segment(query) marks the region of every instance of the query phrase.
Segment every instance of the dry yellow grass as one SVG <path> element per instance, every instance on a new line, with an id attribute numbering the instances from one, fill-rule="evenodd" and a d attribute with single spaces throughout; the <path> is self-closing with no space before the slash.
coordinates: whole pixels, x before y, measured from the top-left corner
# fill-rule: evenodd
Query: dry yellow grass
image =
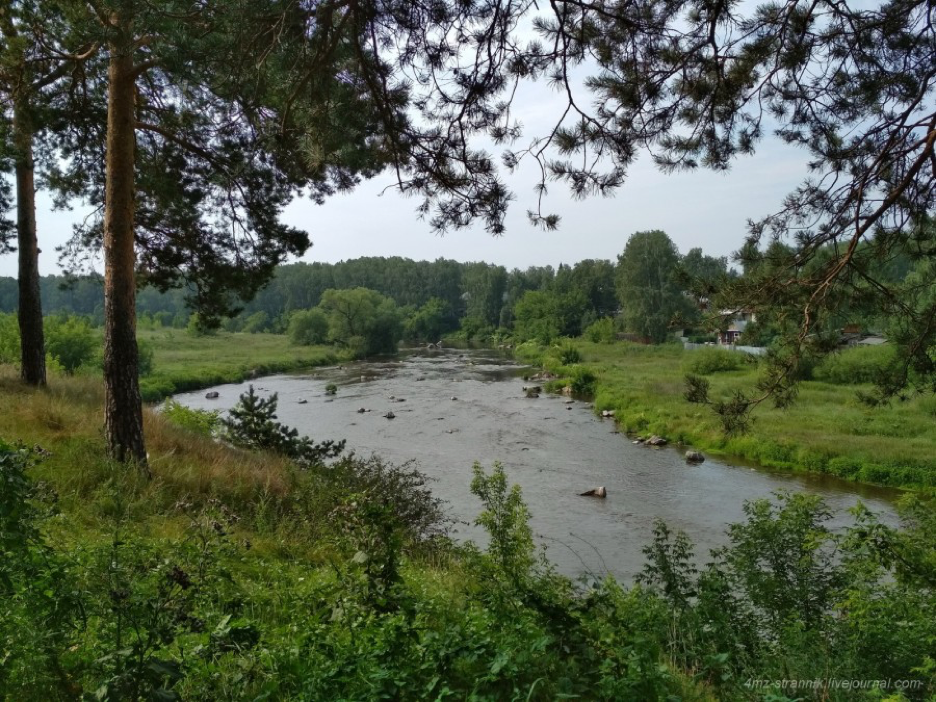
<path id="1" fill-rule="evenodd" d="M 34 388 L 24 385 L 9 366 L 0 370 L 0 439 L 40 446 L 51 454 L 37 468 L 37 476 L 49 482 L 62 494 L 77 499 L 90 496 L 116 475 L 132 474 L 133 470 L 107 461 L 103 433 L 103 393 L 100 379 L 51 377 L 47 388 Z M 130 487 L 134 502 L 158 512 L 185 503 L 203 504 L 210 500 L 242 505 L 261 493 L 275 500 L 285 499 L 295 482 L 295 474 L 286 461 L 275 456 L 240 451 L 173 425 L 151 409 L 144 409 L 144 430 L 149 458 L 150 480 L 133 481 L 131 475 L 120 475 L 121 480 L 136 483 Z"/>

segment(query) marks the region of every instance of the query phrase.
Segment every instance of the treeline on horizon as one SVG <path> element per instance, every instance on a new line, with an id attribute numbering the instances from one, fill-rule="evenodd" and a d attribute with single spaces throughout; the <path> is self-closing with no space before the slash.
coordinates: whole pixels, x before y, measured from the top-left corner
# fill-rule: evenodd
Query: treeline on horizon
<path id="1" fill-rule="evenodd" d="M 227 331 L 286 333 L 293 313 L 319 307 L 326 290 L 369 289 L 395 302 L 407 340 L 430 341 L 455 333 L 469 339 L 489 339 L 498 333 L 547 343 L 558 337 L 578 337 L 602 320 L 599 333 L 605 337 L 625 331 L 653 343 L 663 341 L 674 331 L 689 333 L 692 340 L 712 340 L 719 314 L 707 296 L 750 273 L 729 268 L 728 258 L 707 256 L 697 247 L 681 255 L 664 231 L 634 233 L 618 260 L 586 259 L 573 264 L 508 269 L 503 265 L 442 259 L 417 261 L 401 257 L 363 257 L 334 263 L 302 262 L 279 266 L 271 282 L 243 305 L 238 315 L 221 319 L 221 327 Z M 50 316 L 76 315 L 88 318 L 96 326 L 103 323 L 103 276 L 95 274 L 80 277 L 44 276 L 41 280 L 43 309 Z M 140 327 L 198 327 L 198 321 L 187 303 L 187 289 L 173 289 L 162 292 L 148 285 L 139 290 L 136 303 Z M 873 310 L 843 309 L 835 324 L 860 324 L 868 330 L 884 326 Z M 16 279 L 0 276 L 0 313 L 16 313 L 18 293 Z M 751 326 L 742 341 L 751 344 L 767 344 L 777 332 L 775 326 L 765 322 Z M 911 269 L 909 261 L 890 261 L 884 273 L 889 280 L 902 280 Z"/>
<path id="2" fill-rule="evenodd" d="M 457 331 L 463 318 L 471 336 L 512 325 L 514 308 L 527 291 L 564 291 L 572 293 L 583 315 L 571 324 L 576 332 L 593 320 L 614 314 L 619 307 L 615 290 L 616 263 L 608 260 L 585 260 L 572 265 L 534 266 L 522 270 L 481 262 L 461 262 L 442 258 L 418 261 L 400 257 L 364 257 L 333 263 L 301 262 L 279 266 L 272 281 L 246 304 L 238 316 L 222 320 L 222 327 L 230 331 L 285 331 L 290 313 L 318 306 L 326 289 L 368 288 L 393 300 L 400 308 L 421 308 L 434 299 L 444 304 L 444 333 Z M 41 277 L 43 310 L 49 315 L 78 315 L 87 317 L 96 325 L 103 322 L 103 277 L 97 274 L 77 277 L 50 275 Z M 180 288 L 162 292 L 148 285 L 137 292 L 137 309 L 142 327 L 153 321 L 162 326 L 186 327 L 192 313 L 186 302 L 186 291 Z M 18 298 L 16 278 L 0 277 L 0 312 L 15 313 Z"/>

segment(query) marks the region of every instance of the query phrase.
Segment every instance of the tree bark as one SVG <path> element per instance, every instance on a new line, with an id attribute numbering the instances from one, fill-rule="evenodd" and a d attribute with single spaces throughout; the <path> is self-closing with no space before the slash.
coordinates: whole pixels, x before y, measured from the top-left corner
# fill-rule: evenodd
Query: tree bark
<path id="1" fill-rule="evenodd" d="M 28 104 L 23 96 L 17 94 L 14 98 L 13 124 L 15 151 L 15 173 L 17 200 L 18 272 L 18 285 L 19 291 L 18 314 L 21 343 L 21 379 L 31 385 L 41 386 L 46 384 L 46 373 L 43 322 L 38 261 L 39 254 L 36 225 L 33 138 Z"/>
<path id="2" fill-rule="evenodd" d="M 107 123 L 104 231 L 105 273 L 105 341 L 104 348 L 105 434 L 110 455 L 119 461 L 134 462 L 145 469 L 146 457 L 143 433 L 142 404 L 139 388 L 135 309 L 135 250 L 134 246 L 135 150 L 134 120 L 135 114 L 135 81 L 130 24 L 126 18 L 116 17 L 116 38 L 110 45 L 108 113 Z"/>

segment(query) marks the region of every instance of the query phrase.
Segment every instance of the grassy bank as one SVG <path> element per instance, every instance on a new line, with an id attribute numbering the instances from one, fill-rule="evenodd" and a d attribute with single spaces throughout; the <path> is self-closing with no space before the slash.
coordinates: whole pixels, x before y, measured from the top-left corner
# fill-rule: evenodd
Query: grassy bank
<path id="1" fill-rule="evenodd" d="M 757 364 L 740 361 L 719 366 L 721 357 L 704 350 L 685 350 L 678 346 L 644 346 L 622 342 L 602 345 L 578 340 L 573 344 L 582 356 L 579 366 L 594 375 L 595 411 L 612 410 L 622 429 L 635 434 L 655 434 L 711 453 L 742 458 L 770 467 L 833 474 L 847 479 L 890 486 L 934 490 L 936 486 L 936 396 L 917 397 L 885 407 L 869 408 L 857 400 L 858 390 L 870 391 L 870 386 L 808 381 L 802 382 L 796 403 L 781 411 L 766 404 L 756 408 L 753 428 L 742 436 L 726 437 L 716 416 L 707 407 L 691 404 L 684 399 L 686 373 L 703 373 L 711 385 L 712 399 L 726 398 L 738 390 L 750 391 L 759 375 Z M 560 351 L 524 343 L 516 351 L 520 360 L 547 368 L 562 377 L 551 388 L 563 387 L 576 369 L 560 360 Z"/>
<path id="2" fill-rule="evenodd" d="M 154 350 L 154 372 L 140 380 L 144 401 L 153 402 L 175 393 L 226 383 L 240 382 L 252 376 L 290 371 L 337 363 L 340 357 L 331 346 L 291 346 L 286 335 L 219 332 L 209 336 L 194 336 L 183 330 L 167 328 L 153 331 L 140 330 L 138 338 Z"/>
<path id="3" fill-rule="evenodd" d="M 55 377 L 47 390 L 26 388 L 9 368 L 0 370 L 0 548 L 0 700 L 323 700 L 329 699 L 535 700 L 787 700 L 777 679 L 912 679 L 916 687 L 892 696 L 826 687 L 794 694 L 794 698 L 922 700 L 936 693 L 936 669 L 927 655 L 936 639 L 936 515 L 921 503 L 911 506 L 909 532 L 894 532 L 866 517 L 858 529 L 835 537 L 819 500 L 802 495 L 750 506 L 748 524 L 733 527 L 731 555 L 696 573 L 688 541 L 658 524 L 642 586 L 627 588 L 610 581 L 580 592 L 538 560 L 521 497 L 500 470 L 476 471 L 472 489 L 485 508 L 479 520 L 491 538 L 488 551 L 456 546 L 439 534 L 446 522 L 415 473 L 353 458 L 302 470 L 276 455 L 238 450 L 171 423 L 166 416 L 144 412 L 151 476 L 107 460 L 100 431 L 102 392 L 97 379 Z M 34 450 L 16 449 L 3 441 L 19 440 Z"/>

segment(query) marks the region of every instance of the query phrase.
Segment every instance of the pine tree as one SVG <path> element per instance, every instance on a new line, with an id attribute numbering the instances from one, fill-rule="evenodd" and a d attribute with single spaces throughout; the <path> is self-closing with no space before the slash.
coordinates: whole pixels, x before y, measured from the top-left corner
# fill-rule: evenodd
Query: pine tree
<path id="1" fill-rule="evenodd" d="M 259 397 L 251 384 L 247 393 L 242 394 L 237 405 L 229 411 L 229 416 L 222 420 L 226 438 L 236 446 L 249 449 L 269 451 L 283 455 L 304 466 L 317 465 L 328 459 L 338 457 L 344 449 L 346 442 L 329 440 L 317 444 L 306 436 L 299 436 L 298 430 L 286 426 L 276 421 L 277 417 L 278 394 L 274 393 L 266 398 Z"/>
<path id="2" fill-rule="evenodd" d="M 49 97 L 65 89 L 67 72 L 78 70 L 83 62 L 96 50 L 97 46 L 83 46 L 73 53 L 57 40 L 60 19 L 55 2 L 7 1 L 0 3 L 0 93 L 6 106 L 0 116 L 0 172 L 13 170 L 16 187 L 16 235 L 18 255 L 19 320 L 21 348 L 21 377 L 28 385 L 46 384 L 45 349 L 38 263 L 39 251 L 36 223 L 35 147 L 37 139 L 42 140 L 53 117 L 49 111 Z M 5 182 L 0 188 L 0 213 L 10 208 L 10 197 Z M 11 227 L 0 221 L 0 253 L 10 239 Z M 40 149 L 47 158 L 55 158 L 45 149 Z"/>

